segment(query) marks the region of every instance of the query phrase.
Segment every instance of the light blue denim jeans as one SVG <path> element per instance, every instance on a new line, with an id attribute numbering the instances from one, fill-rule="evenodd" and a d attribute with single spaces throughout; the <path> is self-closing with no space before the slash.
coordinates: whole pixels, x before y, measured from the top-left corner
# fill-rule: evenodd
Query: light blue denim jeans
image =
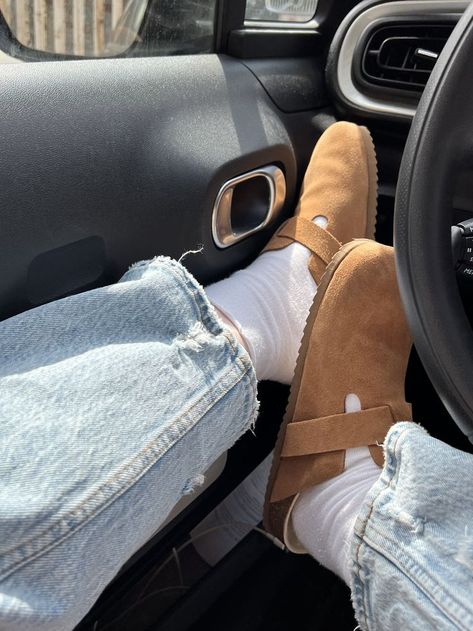
<path id="1" fill-rule="evenodd" d="M 248 354 L 222 327 L 201 288 L 182 266 L 165 258 L 135 265 L 118 284 L 55 302 L 0 323 L 0 631 L 50 631 L 71 629 L 80 621 L 126 560 L 155 533 L 179 499 L 196 485 L 211 464 L 253 424 L 257 412 L 256 379 Z"/>
<path id="2" fill-rule="evenodd" d="M 444 631 L 458 629 L 471 631 L 473 627 L 473 456 L 452 448 L 428 435 L 426 431 L 413 423 L 398 423 L 391 428 L 385 441 L 385 465 L 379 479 L 371 489 L 356 522 L 354 539 L 352 543 L 352 600 L 361 629 L 372 631 Z"/>
<path id="3" fill-rule="evenodd" d="M 78 295 L 32 310 L 0 324 L 0 631 L 63 631 L 74 628 L 126 560 L 155 532 L 180 498 L 201 481 L 202 473 L 252 425 L 257 413 L 256 380 L 248 355 L 222 327 L 199 285 L 177 262 L 162 258 L 136 265 L 116 285 Z M 399 424 L 390 431 L 386 444 L 387 464 L 360 512 L 353 544 L 353 601 L 361 628 L 373 630 L 473 629 L 472 578 L 473 458 L 439 443 L 414 424 Z"/>

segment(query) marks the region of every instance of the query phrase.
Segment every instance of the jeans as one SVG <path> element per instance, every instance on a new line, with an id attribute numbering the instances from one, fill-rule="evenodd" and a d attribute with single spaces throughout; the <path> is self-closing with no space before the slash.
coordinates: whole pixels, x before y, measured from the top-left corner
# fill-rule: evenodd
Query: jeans
<path id="1" fill-rule="evenodd" d="M 181 265 L 163 257 L 135 265 L 118 284 L 54 302 L 0 323 L 0 630 L 47 631 L 73 629 L 126 560 L 150 538 L 181 497 L 203 482 L 203 472 L 254 423 L 257 413 L 256 380 L 248 354 L 221 325 L 201 288 Z M 473 540 L 468 529 L 473 517 L 473 499 L 470 482 L 473 478 L 473 458 L 437 442 L 414 424 L 396 424 L 386 440 L 386 465 L 360 513 L 353 542 L 353 603 L 362 629 L 473 629 L 473 606 L 471 602 Z"/>
<path id="2" fill-rule="evenodd" d="M 0 323 L 0 631 L 50 631 L 71 629 L 80 621 L 126 560 L 153 535 L 180 498 L 202 482 L 203 472 L 252 425 L 257 415 L 256 378 L 248 355 L 219 322 L 203 291 L 181 265 L 168 259 L 161 258 L 134 266 L 118 284 L 55 302 Z"/>
<path id="3" fill-rule="evenodd" d="M 426 431 L 413 423 L 398 423 L 391 428 L 385 441 L 385 464 L 380 477 L 368 493 L 355 525 L 355 534 L 352 544 L 352 600 L 360 627 L 365 630 L 380 630 L 445 631 L 454 629 L 473 630 L 473 456 L 454 449 L 428 435 Z"/>

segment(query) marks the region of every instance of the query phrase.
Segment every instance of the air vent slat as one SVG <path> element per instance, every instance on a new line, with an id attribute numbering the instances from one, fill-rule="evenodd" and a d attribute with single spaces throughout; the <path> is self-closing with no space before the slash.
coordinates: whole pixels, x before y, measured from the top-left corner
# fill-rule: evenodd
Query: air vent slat
<path id="1" fill-rule="evenodd" d="M 438 56 L 442 50 L 455 25 L 454 21 L 429 24 L 419 22 L 403 23 L 398 22 L 393 24 L 378 26 L 368 39 L 361 60 L 361 74 L 365 82 L 376 85 L 414 92 L 421 92 L 425 86 Z"/>

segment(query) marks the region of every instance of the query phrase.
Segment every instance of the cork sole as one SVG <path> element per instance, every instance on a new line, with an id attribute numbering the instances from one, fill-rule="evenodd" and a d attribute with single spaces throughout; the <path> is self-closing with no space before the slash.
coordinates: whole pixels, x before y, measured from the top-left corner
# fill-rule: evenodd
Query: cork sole
<path id="1" fill-rule="evenodd" d="M 368 171 L 368 194 L 367 217 L 367 221 L 365 234 L 365 238 L 371 239 L 375 238 L 377 210 L 378 171 L 377 166 L 376 152 L 371 134 L 366 127 L 359 127 L 365 147 Z"/>

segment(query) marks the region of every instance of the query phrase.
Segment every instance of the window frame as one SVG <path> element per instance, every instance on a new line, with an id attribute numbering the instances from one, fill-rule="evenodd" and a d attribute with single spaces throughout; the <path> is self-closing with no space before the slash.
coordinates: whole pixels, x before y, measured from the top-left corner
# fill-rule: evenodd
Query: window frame
<path id="1" fill-rule="evenodd" d="M 273 21 L 251 20 L 244 20 L 244 27 L 251 29 L 256 28 L 269 30 L 314 30 L 318 28 L 320 24 L 316 17 L 317 11 L 310 20 L 303 22 L 297 21 Z"/>

